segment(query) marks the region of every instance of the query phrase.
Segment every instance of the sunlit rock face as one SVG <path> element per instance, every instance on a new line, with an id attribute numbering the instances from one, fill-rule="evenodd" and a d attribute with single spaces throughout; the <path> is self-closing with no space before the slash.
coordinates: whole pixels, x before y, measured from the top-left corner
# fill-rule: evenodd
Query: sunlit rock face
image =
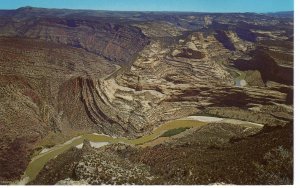
<path id="1" fill-rule="evenodd" d="M 164 122 L 194 114 L 208 113 L 230 117 L 237 116 L 241 119 L 250 119 L 255 122 L 271 122 L 276 125 L 285 123 L 293 101 L 293 22 L 292 18 L 273 17 L 269 15 L 243 14 L 151 13 L 114 12 L 40 9 L 27 7 L 18 10 L 0 11 L 0 115 L 0 129 L 3 133 L 0 137 L 0 170 L 0 180 L 9 181 L 18 179 L 25 169 L 34 150 L 46 145 L 51 146 L 64 141 L 78 134 L 94 132 L 120 137 L 137 137 L 147 134 Z M 12 165 L 6 165 L 12 156 L 16 157 Z M 270 115 L 277 120 L 270 121 Z M 260 112 L 269 118 L 261 117 Z"/>

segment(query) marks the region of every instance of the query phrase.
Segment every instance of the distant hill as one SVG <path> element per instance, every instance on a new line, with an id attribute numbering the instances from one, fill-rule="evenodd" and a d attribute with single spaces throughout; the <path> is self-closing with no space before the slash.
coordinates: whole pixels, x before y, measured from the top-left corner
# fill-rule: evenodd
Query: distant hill
<path id="1" fill-rule="evenodd" d="M 293 18 L 294 16 L 294 11 L 280 11 L 282 12 L 278 12 L 266 13 L 269 15 L 276 17 L 284 17 Z"/>

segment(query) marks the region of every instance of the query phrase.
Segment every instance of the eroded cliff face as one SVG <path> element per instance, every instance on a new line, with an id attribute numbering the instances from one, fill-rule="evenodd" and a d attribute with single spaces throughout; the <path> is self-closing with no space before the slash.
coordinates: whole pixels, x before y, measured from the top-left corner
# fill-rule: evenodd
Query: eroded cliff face
<path id="1" fill-rule="evenodd" d="M 228 107 L 242 107 L 250 108 L 259 105 L 264 105 L 278 103 L 285 103 L 287 94 L 264 87 L 236 87 L 233 75 L 230 74 L 226 66 L 229 61 L 229 57 L 240 58 L 245 54 L 239 52 L 233 54 L 220 43 L 218 41 L 213 34 L 204 37 L 201 33 L 197 32 L 188 36 L 184 41 L 180 40 L 176 43 L 167 49 L 163 48 L 162 42 L 158 40 L 153 40 L 139 55 L 129 70 L 124 73 L 98 83 L 93 90 L 99 91 L 101 97 L 96 97 L 96 101 L 106 101 L 103 103 L 110 107 L 109 112 L 116 112 L 109 117 L 117 117 L 116 121 L 124 125 L 129 124 L 127 130 L 133 131 L 135 135 L 145 132 L 152 129 L 153 125 L 157 125 L 161 122 L 186 116 L 194 113 L 198 113 L 208 107 L 215 107 L 219 106 Z M 200 58 L 191 56 L 186 57 L 178 56 L 183 50 L 190 49 L 204 55 Z M 97 105 L 101 108 L 105 105 Z M 91 95 L 95 100 L 95 95 Z"/>
<path id="2" fill-rule="evenodd" d="M 7 22 L 1 23 L 1 36 L 14 36 L 24 38 L 40 39 L 41 40 L 63 44 L 85 49 L 86 50 L 103 56 L 110 60 L 125 64 L 133 60 L 136 54 L 141 50 L 149 43 L 149 39 L 142 33 L 140 29 L 133 26 L 111 22 L 108 20 L 104 20 L 90 19 L 88 20 L 76 18 L 70 18 L 66 17 L 62 18 L 54 16 L 44 15 L 37 17 L 25 17 L 21 22 L 18 18 L 19 15 L 26 14 L 26 10 L 19 10 L 14 16 L 7 18 Z M 30 10 L 27 14 L 31 14 Z"/>
<path id="3" fill-rule="evenodd" d="M 251 121 L 260 123 L 271 122 L 275 125 L 285 125 L 292 117 L 291 94 L 293 90 L 291 73 L 293 62 L 289 58 L 291 53 L 290 28 L 275 21 L 281 19 L 266 16 L 236 14 L 189 15 L 184 14 L 176 15 L 163 13 L 159 16 L 155 14 L 121 13 L 53 10 L 25 8 L 14 11 L 0 12 L 0 85 L 1 106 L 0 128 L 3 133 L 1 137 L 0 164 L 0 181 L 18 179 L 26 167 L 32 155 L 42 147 L 60 143 L 73 136 L 91 132 L 103 133 L 113 136 L 136 137 L 149 133 L 156 127 L 166 121 L 191 115 L 204 113 L 232 117 L 242 114 L 240 119 L 249 120 L 249 113 Z M 14 154 L 18 153 L 19 159 L 12 161 L 13 165 L 6 165 Z M 272 64 L 271 71 L 267 71 L 270 64 L 262 64 L 266 58 Z M 258 49 L 263 51 L 265 59 L 256 53 Z"/>

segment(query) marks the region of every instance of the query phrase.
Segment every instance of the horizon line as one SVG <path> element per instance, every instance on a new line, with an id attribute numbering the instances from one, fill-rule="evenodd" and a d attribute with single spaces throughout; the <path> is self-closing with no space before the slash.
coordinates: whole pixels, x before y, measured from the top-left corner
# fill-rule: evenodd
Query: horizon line
<path id="1" fill-rule="evenodd" d="M 121 12 L 168 12 L 191 13 L 247 13 L 266 14 L 271 13 L 290 12 L 294 12 L 294 10 L 289 10 L 271 11 L 262 12 L 258 11 L 244 11 L 246 12 L 240 11 L 241 12 L 227 11 L 224 12 L 220 11 L 202 11 L 204 12 L 196 11 L 178 10 L 126 10 L 100 9 L 95 9 L 77 8 L 66 8 L 48 7 L 36 7 L 28 5 L 29 6 L 22 6 L 17 8 L 7 9 L 1 9 L 0 7 L 0 10 L 16 10 L 24 8 L 28 8 L 45 9 L 49 9 L 66 10 L 70 10 L 89 11 L 102 11 Z"/>

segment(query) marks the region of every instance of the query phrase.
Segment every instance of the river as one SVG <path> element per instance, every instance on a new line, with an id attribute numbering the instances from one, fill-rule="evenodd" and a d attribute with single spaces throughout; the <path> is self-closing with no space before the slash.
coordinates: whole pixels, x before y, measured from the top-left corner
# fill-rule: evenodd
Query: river
<path id="1" fill-rule="evenodd" d="M 21 184 L 23 185 L 35 179 L 35 178 L 49 160 L 54 159 L 58 155 L 63 153 L 72 147 L 76 147 L 76 145 L 79 149 L 85 139 L 91 142 L 96 146 L 97 145 L 102 146 L 108 143 L 125 143 L 129 144 L 138 145 L 151 141 L 157 138 L 165 132 L 165 131 L 178 128 L 185 127 L 189 127 L 189 128 L 206 125 L 210 122 L 218 122 L 242 124 L 247 124 L 251 126 L 257 126 L 261 127 L 264 125 L 244 121 L 229 119 L 211 117 L 201 116 L 192 116 L 185 118 L 171 121 L 164 124 L 153 130 L 151 134 L 143 136 L 139 138 L 134 139 L 120 138 L 112 137 L 107 135 L 99 134 L 87 134 L 76 137 L 62 144 L 58 144 L 53 147 L 42 150 L 37 156 L 33 157 L 31 161 L 27 167 L 21 180 L 15 184 Z"/>

